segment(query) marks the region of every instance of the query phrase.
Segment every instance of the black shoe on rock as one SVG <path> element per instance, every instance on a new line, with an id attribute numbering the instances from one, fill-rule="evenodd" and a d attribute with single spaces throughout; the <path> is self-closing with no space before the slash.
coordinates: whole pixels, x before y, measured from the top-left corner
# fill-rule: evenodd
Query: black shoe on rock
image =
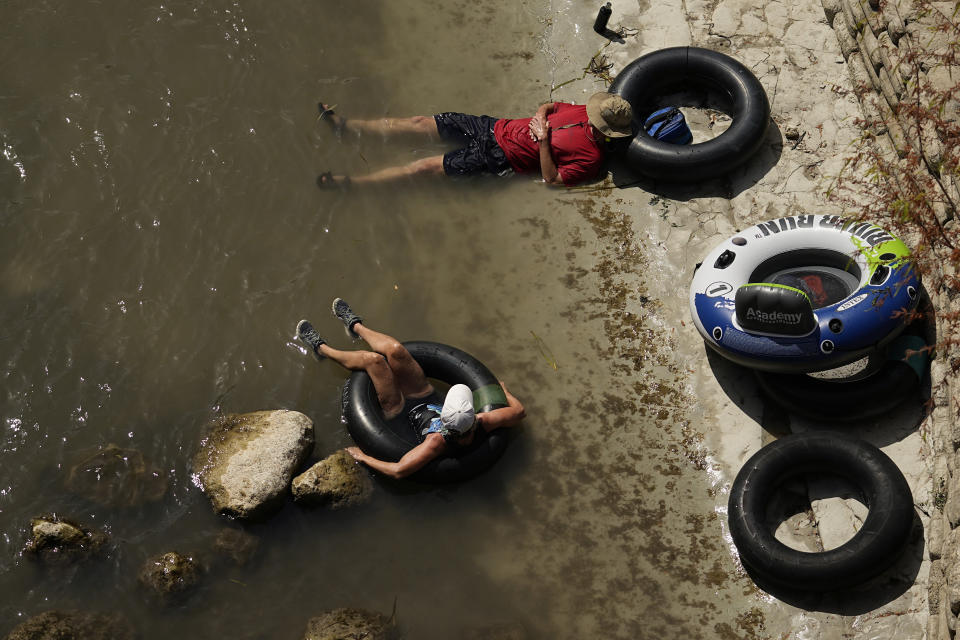
<path id="1" fill-rule="evenodd" d="M 326 343 L 320 336 L 310 322 L 304 319 L 299 322 L 297 326 L 297 330 L 298 338 L 305 343 L 319 360 L 326 358 L 319 350 L 319 346 Z"/>
<path id="2" fill-rule="evenodd" d="M 353 326 L 358 323 L 362 322 L 361 318 L 355 314 L 346 301 L 338 297 L 334 299 L 332 306 L 332 310 L 335 316 L 343 322 L 346 328 L 349 337 L 356 339 L 360 336 L 353 331 Z"/>

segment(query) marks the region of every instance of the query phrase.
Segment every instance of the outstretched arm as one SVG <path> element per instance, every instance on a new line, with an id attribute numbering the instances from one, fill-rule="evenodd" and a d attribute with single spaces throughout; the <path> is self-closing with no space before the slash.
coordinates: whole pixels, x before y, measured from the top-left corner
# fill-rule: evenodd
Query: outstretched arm
<path id="1" fill-rule="evenodd" d="M 504 383 L 500 380 L 500 384 L 507 398 L 508 406 L 484 413 L 477 414 L 477 419 L 480 426 L 488 432 L 499 428 L 512 427 L 518 425 L 525 416 L 525 409 L 518 399 L 509 392 Z"/>
<path id="2" fill-rule="evenodd" d="M 356 460 L 384 474 L 397 479 L 403 478 L 416 472 L 443 452 L 445 445 L 443 437 L 438 434 L 429 434 L 423 442 L 410 450 L 396 462 L 386 462 L 368 455 L 357 447 L 349 447 L 345 450 Z"/>

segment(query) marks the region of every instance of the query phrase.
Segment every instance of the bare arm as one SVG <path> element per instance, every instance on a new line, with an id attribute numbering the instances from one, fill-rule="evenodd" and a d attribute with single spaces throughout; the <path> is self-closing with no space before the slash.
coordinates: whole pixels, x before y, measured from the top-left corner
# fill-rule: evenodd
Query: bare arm
<path id="1" fill-rule="evenodd" d="M 535 116 L 545 117 L 550 114 L 555 110 L 556 104 L 555 102 L 549 102 L 541 105 L 537 110 Z"/>
<path id="2" fill-rule="evenodd" d="M 547 125 L 546 136 L 538 140 L 540 161 L 542 177 L 547 184 L 561 186 L 564 184 L 550 150 L 550 142 L 549 144 L 550 132 L 549 125 Z"/>
<path id="3" fill-rule="evenodd" d="M 489 432 L 499 428 L 512 427 L 518 425 L 525 416 L 525 409 L 518 399 L 509 392 L 504 383 L 500 380 L 500 384 L 507 398 L 508 406 L 484 413 L 478 414 L 477 418 L 480 426 Z"/>
<path id="4" fill-rule="evenodd" d="M 550 126 L 547 116 L 555 110 L 556 103 L 552 102 L 541 105 L 531 120 L 529 127 L 531 138 L 538 143 L 539 155 L 542 176 L 545 182 L 552 185 L 560 185 L 564 184 L 550 150 L 550 137 L 551 133 Z"/>
<path id="5" fill-rule="evenodd" d="M 368 455 L 357 447 L 349 447 L 345 450 L 356 460 L 388 476 L 398 479 L 411 475 L 439 456 L 445 448 L 443 437 L 438 434 L 428 434 L 427 438 L 421 443 L 410 450 L 396 462 L 386 462 Z"/>

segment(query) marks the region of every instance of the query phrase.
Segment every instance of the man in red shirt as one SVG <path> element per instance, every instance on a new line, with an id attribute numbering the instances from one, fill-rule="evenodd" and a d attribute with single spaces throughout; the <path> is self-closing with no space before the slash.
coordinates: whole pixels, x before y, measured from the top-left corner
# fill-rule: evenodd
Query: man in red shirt
<path id="1" fill-rule="evenodd" d="M 434 115 L 370 120 L 349 120 L 339 116 L 326 104 L 320 103 L 320 118 L 328 120 L 336 132 L 373 133 L 384 135 L 412 134 L 459 144 L 460 148 L 442 155 L 424 158 L 403 166 L 386 168 L 364 176 L 347 177 L 326 172 L 318 177 L 318 185 L 322 187 L 389 182 L 400 178 L 424 175 L 462 176 L 487 173 L 504 176 L 514 173 L 538 173 L 547 184 L 571 186 L 598 176 L 605 154 L 604 143 L 607 139 L 632 136 L 632 111 L 628 102 L 620 96 L 601 91 L 590 97 L 586 105 L 551 102 L 540 106 L 532 118 L 502 119 L 451 112 Z"/>

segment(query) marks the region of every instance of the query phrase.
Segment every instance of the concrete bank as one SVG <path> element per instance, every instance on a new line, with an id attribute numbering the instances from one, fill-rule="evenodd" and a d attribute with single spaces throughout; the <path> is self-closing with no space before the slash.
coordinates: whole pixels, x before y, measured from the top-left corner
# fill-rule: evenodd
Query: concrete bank
<path id="1" fill-rule="evenodd" d="M 801 213 L 844 213 L 826 194 L 863 132 L 856 119 L 885 119 L 890 125 L 873 129 L 887 154 L 903 154 L 907 125 L 897 123 L 893 110 L 904 90 L 904 48 L 921 45 L 922 24 L 916 11 L 904 3 L 884 5 L 858 0 L 832 0 L 758 4 L 742 0 L 694 0 L 656 3 L 615 2 L 611 28 L 637 29 L 636 36 L 603 48 L 614 74 L 639 55 L 668 46 L 693 45 L 723 51 L 744 62 L 763 83 L 771 103 L 773 125 L 758 157 L 717 184 L 688 189 L 662 188 L 641 182 L 654 212 L 646 231 L 648 246 L 660 246 L 666 255 L 683 257 L 669 275 L 677 289 L 664 292 L 665 323 L 683 329 L 679 356 L 687 360 L 691 386 L 700 400 L 695 426 L 704 436 L 720 478 L 716 487 L 718 512 L 724 512 L 729 483 L 744 461 L 765 443 L 785 433 L 830 427 L 783 413 L 763 400 L 753 379 L 708 354 L 689 320 L 686 297 L 693 266 L 720 240 L 759 221 Z M 960 431 L 956 426 L 958 389 L 946 363 L 954 355 L 940 352 L 931 369 L 931 386 L 936 408 L 904 407 L 878 421 L 861 421 L 845 428 L 882 448 L 897 463 L 911 487 L 920 524 L 903 560 L 882 578 L 860 590 L 838 596 L 782 596 L 779 603 L 760 597 L 765 631 L 775 638 L 953 638 L 960 602 L 960 471 L 955 463 Z M 811 513 L 791 523 L 799 544 L 826 545 L 854 534 L 864 515 L 854 500 L 814 500 Z M 938 313 L 960 309 L 955 290 L 945 287 L 942 273 L 928 277 L 924 284 Z M 713 122 L 692 122 L 707 137 Z M 930 144 L 928 162 L 937 162 L 937 146 Z M 631 178 L 614 175 L 614 181 L 625 186 Z M 945 209 L 941 222 L 956 224 Z M 940 322 L 938 336 L 950 330 Z M 822 488 L 810 487 L 811 496 Z"/>

